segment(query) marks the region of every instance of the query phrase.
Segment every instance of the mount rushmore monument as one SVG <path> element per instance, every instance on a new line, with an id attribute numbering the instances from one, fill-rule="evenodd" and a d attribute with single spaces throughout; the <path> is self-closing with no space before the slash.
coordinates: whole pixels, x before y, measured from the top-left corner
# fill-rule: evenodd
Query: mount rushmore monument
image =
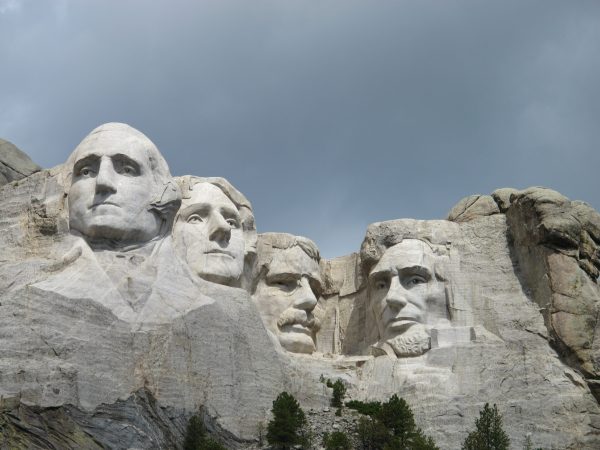
<path id="1" fill-rule="evenodd" d="M 600 346 L 599 331 L 600 215 L 588 205 L 545 188 L 500 189 L 489 195 L 474 195 L 461 200 L 444 220 L 401 219 L 371 224 L 353 254 L 325 260 L 311 239 L 284 233 L 259 233 L 250 201 L 225 179 L 189 175 L 172 178 L 166 161 L 149 138 L 126 124 L 110 123 L 99 126 L 84 138 L 62 165 L 43 171 L 7 141 L 0 141 L 0 415 L 1 448 L 178 448 L 189 416 L 201 412 L 209 429 L 231 448 L 257 448 L 258 429 L 268 420 L 273 399 L 284 390 L 293 394 L 305 410 L 322 411 L 330 399 L 319 379 L 342 379 L 349 400 L 385 400 L 395 393 L 409 401 L 419 425 L 443 448 L 459 448 L 484 403 L 497 403 L 513 446 L 519 449 L 527 435 L 534 436 L 537 447 L 560 449 L 600 449 Z"/>

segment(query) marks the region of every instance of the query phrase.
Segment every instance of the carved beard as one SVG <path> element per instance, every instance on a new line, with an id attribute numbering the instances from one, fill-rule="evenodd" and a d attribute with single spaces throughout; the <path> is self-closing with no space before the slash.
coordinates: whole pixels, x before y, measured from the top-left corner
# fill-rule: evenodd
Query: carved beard
<path id="1" fill-rule="evenodd" d="M 419 356 L 428 351 L 431 347 L 431 342 L 430 335 L 422 324 L 416 324 L 408 329 L 406 332 L 386 341 L 393 349 L 397 357 L 410 357 Z"/>

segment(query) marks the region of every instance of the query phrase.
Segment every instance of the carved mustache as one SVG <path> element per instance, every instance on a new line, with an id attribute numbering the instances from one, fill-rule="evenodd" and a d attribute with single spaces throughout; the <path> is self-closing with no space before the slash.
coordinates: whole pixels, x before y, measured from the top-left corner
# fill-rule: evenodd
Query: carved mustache
<path id="1" fill-rule="evenodd" d="M 287 325 L 291 325 L 298 324 L 303 326 L 314 331 L 318 331 L 321 327 L 321 323 L 319 319 L 313 316 L 312 313 L 307 313 L 306 311 L 293 308 L 289 308 L 285 310 L 279 318 L 277 322 L 278 327 L 281 328 Z"/>

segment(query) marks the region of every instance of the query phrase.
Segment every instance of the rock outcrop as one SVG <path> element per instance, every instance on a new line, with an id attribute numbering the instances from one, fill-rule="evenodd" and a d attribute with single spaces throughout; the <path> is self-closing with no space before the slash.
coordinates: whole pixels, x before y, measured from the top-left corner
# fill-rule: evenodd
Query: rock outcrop
<path id="1" fill-rule="evenodd" d="M 293 394 L 310 414 L 311 426 L 318 432 L 352 428 L 357 421 L 354 413 L 337 418 L 328 410 L 331 393 L 320 379 L 343 379 L 349 400 L 385 400 L 397 393 L 411 404 L 417 424 L 443 448 L 459 448 L 484 403 L 497 403 L 513 446 L 518 448 L 529 433 L 536 447 L 568 449 L 600 448 L 600 408 L 595 395 L 600 378 L 598 333 L 600 216 L 591 207 L 544 188 L 501 189 L 490 195 L 475 195 L 458 202 L 446 220 L 401 219 L 371 224 L 355 253 L 330 260 L 322 259 L 315 244 L 306 238 L 280 233 L 258 235 L 250 202 L 223 178 L 171 177 L 167 165 L 152 142 L 140 132 L 120 123 L 99 126 L 78 146 L 65 165 L 37 172 L 0 188 L 0 448 L 180 448 L 188 417 L 201 412 L 209 431 L 229 448 L 259 448 L 259 431 L 265 427 L 273 399 L 284 390 Z"/>
<path id="2" fill-rule="evenodd" d="M 25 153 L 20 150 L 13 144 L 0 138 L 0 186 L 13 181 L 19 180 L 41 170 L 41 168 L 30 159 Z"/>

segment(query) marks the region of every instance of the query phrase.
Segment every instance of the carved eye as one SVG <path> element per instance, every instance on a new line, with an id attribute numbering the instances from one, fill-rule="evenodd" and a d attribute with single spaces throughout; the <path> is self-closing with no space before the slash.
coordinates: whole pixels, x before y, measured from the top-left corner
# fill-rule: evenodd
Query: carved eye
<path id="1" fill-rule="evenodd" d="M 374 284 L 375 289 L 380 290 L 387 290 L 389 287 L 389 280 L 388 280 L 384 278 L 379 278 L 381 279 L 376 280 Z"/>
<path id="2" fill-rule="evenodd" d="M 133 167 L 129 166 L 124 166 L 123 169 L 123 173 L 126 174 L 131 175 L 135 174 L 135 169 Z"/>
<path id="3" fill-rule="evenodd" d="M 421 284 L 425 284 L 427 281 L 424 277 L 417 275 L 413 275 L 415 276 L 411 276 L 407 281 L 408 285 L 414 286 L 417 285 Z"/>
<path id="4" fill-rule="evenodd" d="M 191 214 L 187 219 L 187 223 L 194 224 L 202 223 L 203 221 L 202 217 L 200 215 L 196 214 Z"/>
<path id="5" fill-rule="evenodd" d="M 229 225 L 233 228 L 239 228 L 240 225 L 239 224 L 238 220 L 234 219 L 236 218 L 231 218 L 226 220 Z"/>
<path id="6" fill-rule="evenodd" d="M 89 166 L 83 166 L 79 171 L 78 175 L 80 176 L 87 177 L 92 176 L 94 172 L 93 171 Z"/>
<path id="7" fill-rule="evenodd" d="M 285 292 L 290 292 L 294 291 L 297 287 L 298 285 L 297 280 L 293 279 L 282 279 L 271 282 L 270 284 L 275 287 Z"/>

